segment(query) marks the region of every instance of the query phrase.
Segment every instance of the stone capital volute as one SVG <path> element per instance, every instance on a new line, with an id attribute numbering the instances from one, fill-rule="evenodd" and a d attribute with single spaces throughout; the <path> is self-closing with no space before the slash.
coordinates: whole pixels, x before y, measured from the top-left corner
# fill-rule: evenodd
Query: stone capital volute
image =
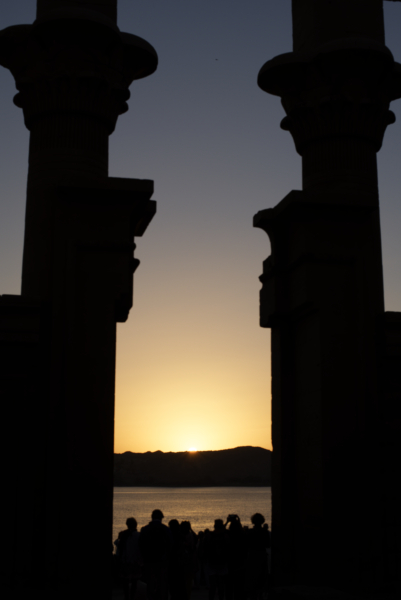
<path id="1" fill-rule="evenodd" d="M 387 126 L 395 121 L 395 116 L 389 109 L 390 102 L 401 97 L 401 70 L 399 64 L 395 63 L 391 53 L 387 48 L 370 40 L 350 39 L 333 42 L 312 52 L 302 53 L 290 53 L 279 56 L 265 64 L 259 73 L 258 84 L 266 92 L 280 96 L 287 115 L 283 120 L 281 126 L 292 134 L 298 152 L 302 155 L 305 147 L 312 142 L 324 139 L 341 138 L 357 138 L 373 144 L 376 152 L 380 149 L 385 131 Z"/>
<path id="2" fill-rule="evenodd" d="M 0 64 L 11 71 L 15 79 L 18 92 L 14 100 L 15 104 L 23 109 L 26 124 L 29 129 L 35 120 L 45 115 L 67 113 L 96 118 L 106 122 L 109 133 L 113 132 L 118 116 L 128 110 L 127 100 L 130 95 L 128 88 L 132 81 L 150 75 L 157 67 L 157 54 L 151 45 L 134 35 L 122 33 L 110 19 L 98 13 L 85 9 L 65 8 L 48 12 L 31 25 L 14 26 L 0 32 Z"/>

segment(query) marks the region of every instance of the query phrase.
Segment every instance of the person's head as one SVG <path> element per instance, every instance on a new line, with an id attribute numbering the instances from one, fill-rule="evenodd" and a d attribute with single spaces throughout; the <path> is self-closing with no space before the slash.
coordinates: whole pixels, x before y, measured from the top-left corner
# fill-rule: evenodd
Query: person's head
<path id="1" fill-rule="evenodd" d="M 176 531 L 179 529 L 179 523 L 177 519 L 173 519 L 169 521 L 169 525 L 168 523 L 170 529 L 175 532 Z"/>
<path id="2" fill-rule="evenodd" d="M 254 513 L 256 514 L 252 515 L 251 520 L 252 524 L 257 527 L 261 527 L 265 521 L 265 519 L 263 515 L 259 513 Z"/>
<path id="3" fill-rule="evenodd" d="M 222 519 L 215 519 L 214 524 L 214 530 L 219 531 L 223 530 L 224 528 L 224 524 Z"/>
<path id="4" fill-rule="evenodd" d="M 181 532 L 185 535 L 188 534 L 191 530 L 191 525 L 189 521 L 182 521 L 180 525 Z"/>
<path id="5" fill-rule="evenodd" d="M 161 510 L 157 509 L 153 510 L 153 511 L 151 516 L 152 520 L 157 520 L 161 521 L 164 517 L 164 516 Z"/>
<path id="6" fill-rule="evenodd" d="M 137 522 L 135 518 L 131 517 L 129 518 L 127 518 L 126 523 L 128 529 L 131 530 L 136 530 L 137 528 Z"/>
<path id="7" fill-rule="evenodd" d="M 230 528 L 229 526 L 230 531 L 234 531 L 241 530 L 242 528 L 241 522 L 239 516 L 234 514 L 235 515 L 229 515 L 227 519 L 227 520 L 230 524 Z"/>

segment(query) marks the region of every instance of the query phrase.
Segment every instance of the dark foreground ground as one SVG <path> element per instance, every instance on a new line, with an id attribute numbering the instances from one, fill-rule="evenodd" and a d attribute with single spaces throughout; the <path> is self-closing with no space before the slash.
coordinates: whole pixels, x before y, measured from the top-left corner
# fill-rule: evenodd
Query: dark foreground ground
<path id="1" fill-rule="evenodd" d="M 208 593 L 207 589 L 203 588 L 201 589 L 193 589 L 191 595 L 191 600 L 208 600 Z M 147 600 L 146 593 L 146 584 L 140 581 L 138 583 L 137 592 L 135 600 Z M 113 596 L 112 600 L 124 600 L 124 595 L 122 589 L 113 589 Z"/>
<path id="2" fill-rule="evenodd" d="M 290 588 L 278 590 L 268 598 L 263 600 L 365 600 L 365 598 L 358 597 L 333 590 L 325 588 L 319 588 L 312 590 L 302 586 L 295 586 Z M 366 596 L 366 600 L 401 600 L 401 592 L 393 590 L 384 590 L 380 593 Z M 204 587 L 200 589 L 193 589 L 191 595 L 191 600 L 208 600 L 208 590 Z M 146 595 L 146 586 L 143 582 L 138 582 L 137 595 L 135 600 L 147 600 Z M 113 600 L 124 600 L 123 589 L 115 589 L 113 592 Z M 217 594 L 215 600 L 217 600 Z"/>

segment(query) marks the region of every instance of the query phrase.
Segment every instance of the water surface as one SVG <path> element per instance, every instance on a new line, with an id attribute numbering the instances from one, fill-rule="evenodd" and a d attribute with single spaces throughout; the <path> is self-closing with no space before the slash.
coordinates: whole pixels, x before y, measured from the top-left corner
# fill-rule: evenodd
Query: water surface
<path id="1" fill-rule="evenodd" d="M 137 519 L 139 529 L 150 521 L 152 512 L 156 507 L 164 512 L 164 524 L 175 517 L 178 521 L 189 520 L 195 532 L 213 527 L 214 520 L 219 517 L 225 521 L 228 514 L 238 514 L 243 525 L 251 525 L 250 518 L 256 512 L 262 513 L 271 528 L 271 487 L 215 487 L 181 488 L 139 487 L 114 487 L 114 503 L 113 540 L 117 538 L 118 532 L 126 528 L 125 523 L 127 517 L 133 516 Z"/>

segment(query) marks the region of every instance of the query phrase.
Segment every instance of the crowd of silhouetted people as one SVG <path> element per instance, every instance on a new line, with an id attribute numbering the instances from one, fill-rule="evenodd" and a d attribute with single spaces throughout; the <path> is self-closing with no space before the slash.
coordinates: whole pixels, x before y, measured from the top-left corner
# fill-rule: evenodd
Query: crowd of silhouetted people
<path id="1" fill-rule="evenodd" d="M 125 600 L 134 600 L 139 580 L 147 584 L 147 600 L 190 600 L 192 589 L 208 589 L 208 600 L 214 600 L 216 596 L 220 600 L 265 600 L 268 595 L 269 580 L 267 551 L 270 546 L 270 532 L 263 516 L 259 513 L 254 514 L 251 519 L 253 527 L 249 528 L 242 525 L 238 515 L 230 514 L 224 524 L 222 519 L 215 519 L 213 530 L 207 529 L 196 534 L 192 529 L 190 521 L 171 520 L 167 526 L 162 523 L 164 516 L 161 510 L 155 509 L 152 514 L 152 521 L 138 532 L 136 519 L 131 517 L 126 520 L 127 529 L 120 532 L 115 542 L 116 552 L 113 556 L 115 581 L 123 587 Z"/>

